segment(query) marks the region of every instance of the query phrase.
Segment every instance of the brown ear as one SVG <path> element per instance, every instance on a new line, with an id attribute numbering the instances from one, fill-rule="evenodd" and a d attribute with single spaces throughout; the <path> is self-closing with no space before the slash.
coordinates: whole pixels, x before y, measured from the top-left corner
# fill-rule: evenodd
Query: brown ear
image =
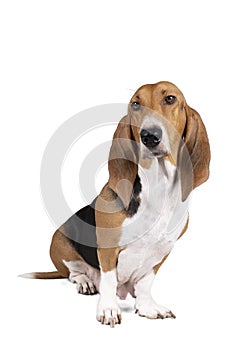
<path id="1" fill-rule="evenodd" d="M 179 163 L 180 169 L 180 174 L 182 193 L 182 200 L 184 201 L 188 196 L 192 190 L 203 183 L 208 179 L 209 175 L 210 149 L 207 133 L 205 127 L 199 114 L 193 109 L 186 105 L 185 109 L 186 111 L 186 124 L 184 133 L 183 138 L 183 144 L 181 147 Z"/>
<path id="2" fill-rule="evenodd" d="M 130 123 L 130 117 L 127 115 L 120 121 L 114 134 L 112 145 L 110 151 L 108 165 L 110 175 L 108 184 L 111 189 L 116 193 L 121 200 L 125 208 L 127 209 L 129 205 L 131 199 L 134 182 L 138 171 L 136 151 L 136 143 L 133 139 L 133 136 Z"/>

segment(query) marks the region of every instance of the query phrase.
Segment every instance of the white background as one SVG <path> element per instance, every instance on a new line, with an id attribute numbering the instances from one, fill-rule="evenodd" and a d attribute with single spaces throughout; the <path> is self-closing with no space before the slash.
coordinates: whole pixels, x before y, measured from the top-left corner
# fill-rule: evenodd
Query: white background
<path id="1" fill-rule="evenodd" d="M 128 344 L 133 350 L 145 347 L 169 349 L 209 349 L 213 348 L 232 349 L 232 205 L 232 48 L 232 21 L 230 1 L 146 1 L 48 1 L 1 1 L 0 16 L 1 54 L 0 94 L 1 124 L 1 302 L 1 349 L 77 349 L 81 347 L 96 349 L 120 349 Z M 67 119 L 82 110 L 99 104 L 115 102 L 128 102 L 134 90 L 143 84 L 156 82 L 161 80 L 171 80 L 182 90 L 189 104 L 199 111 L 207 127 L 212 151 L 211 176 L 208 182 L 195 191 L 192 199 L 189 230 L 179 242 L 156 278 L 153 294 L 157 301 L 170 307 L 177 316 L 176 320 L 147 320 L 134 314 L 132 300 L 122 303 L 123 313 L 123 324 L 113 329 L 98 324 L 95 319 L 96 298 L 77 295 L 74 285 L 62 280 L 50 281 L 28 280 L 17 278 L 18 274 L 37 270 L 48 271 L 53 269 L 48 252 L 51 237 L 55 228 L 44 211 L 39 187 L 40 164 L 44 149 L 53 132 Z M 75 186 L 72 191 L 67 190 L 70 196 L 69 200 L 79 209 L 83 203 Z"/>

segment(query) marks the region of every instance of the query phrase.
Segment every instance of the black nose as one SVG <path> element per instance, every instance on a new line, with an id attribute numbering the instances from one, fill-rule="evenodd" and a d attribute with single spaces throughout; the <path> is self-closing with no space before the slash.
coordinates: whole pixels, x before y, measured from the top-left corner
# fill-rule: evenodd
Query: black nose
<path id="1" fill-rule="evenodd" d="M 162 132 L 161 128 L 157 127 L 156 128 L 146 129 L 142 129 L 140 133 L 140 136 L 143 144 L 150 149 L 155 147 L 161 142 L 162 136 Z"/>

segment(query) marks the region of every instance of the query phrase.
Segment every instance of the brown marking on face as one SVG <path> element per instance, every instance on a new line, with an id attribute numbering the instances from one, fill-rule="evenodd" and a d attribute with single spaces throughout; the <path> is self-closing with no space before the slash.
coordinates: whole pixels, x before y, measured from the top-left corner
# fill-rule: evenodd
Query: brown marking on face
<path id="1" fill-rule="evenodd" d="M 145 116 L 155 115 L 158 120 L 160 119 L 168 134 L 169 140 L 171 147 L 171 156 L 169 160 L 176 164 L 177 162 L 179 145 L 185 128 L 186 120 L 186 114 L 183 106 L 186 104 L 185 99 L 182 93 L 174 84 L 167 82 L 161 82 L 156 84 L 148 84 L 141 87 L 137 90 L 132 98 L 131 98 L 129 106 L 129 113 L 131 116 L 132 123 L 138 126 L 133 128 L 133 133 L 136 140 L 140 143 L 140 129 Z M 141 96 L 137 101 L 141 104 L 141 109 L 135 113 L 130 107 L 130 104 L 134 101 L 136 96 Z M 176 96 L 176 101 L 173 105 L 166 104 L 164 99 L 169 95 Z"/>
<path id="2" fill-rule="evenodd" d="M 185 113 L 180 114 L 181 108 L 183 111 L 183 107 L 185 103 L 185 99 L 181 91 L 173 84 L 169 82 L 161 82 L 154 84 L 148 84 L 143 86 L 138 89 L 129 102 L 132 103 L 136 96 L 140 96 L 140 104 L 145 107 L 161 115 L 166 119 L 176 128 L 178 132 L 182 135 L 184 129 L 185 123 Z M 170 105 L 164 104 L 164 98 L 170 95 L 176 96 L 177 100 L 174 104 Z"/>

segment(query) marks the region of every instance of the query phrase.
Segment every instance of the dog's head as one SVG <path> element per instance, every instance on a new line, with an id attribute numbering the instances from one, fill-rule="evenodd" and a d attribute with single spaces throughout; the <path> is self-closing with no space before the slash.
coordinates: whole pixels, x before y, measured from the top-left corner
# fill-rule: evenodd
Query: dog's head
<path id="1" fill-rule="evenodd" d="M 128 205 L 138 169 L 138 164 L 145 167 L 155 157 L 170 160 L 177 168 L 180 176 L 182 191 L 182 199 L 185 200 L 193 189 L 207 180 L 209 175 L 210 148 L 205 127 L 199 114 L 193 109 L 189 107 L 182 93 L 174 84 L 167 82 L 158 82 L 160 83 L 144 85 L 137 90 L 129 102 L 128 113 L 119 123 L 114 136 L 109 158 L 109 171 L 110 175 L 109 182 L 110 187 L 116 192 L 123 202 L 125 207 Z"/>

